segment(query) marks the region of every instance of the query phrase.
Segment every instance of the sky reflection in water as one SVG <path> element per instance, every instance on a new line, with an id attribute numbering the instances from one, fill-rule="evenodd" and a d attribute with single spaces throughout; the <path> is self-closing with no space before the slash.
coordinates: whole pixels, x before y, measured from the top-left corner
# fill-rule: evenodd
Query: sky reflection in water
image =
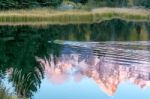
<path id="1" fill-rule="evenodd" d="M 55 41 L 55 43 L 63 44 L 63 48 L 59 57 L 53 55 L 49 55 L 49 58 L 44 58 L 36 57 L 37 61 L 43 66 L 45 67 L 45 78 L 42 82 L 40 90 L 35 94 L 35 99 L 42 99 L 40 98 L 48 99 L 48 97 L 53 97 L 56 99 L 93 99 L 91 98 L 98 99 L 100 98 L 105 99 L 121 99 L 136 99 L 149 99 L 150 95 L 150 66 L 149 68 L 150 62 L 150 55 L 148 49 L 150 45 L 150 42 L 146 41 L 134 42 L 100 42 L 102 43 L 96 42 L 81 42 L 59 41 Z"/>
<path id="2" fill-rule="evenodd" d="M 118 19 L 108 21 L 107 20 L 100 23 L 95 24 L 59 25 L 54 25 L 34 27 L 30 26 L 0 26 L 0 81 L 4 80 L 5 85 L 2 86 L 12 90 L 13 94 L 17 94 L 17 96 L 30 98 L 37 99 L 47 99 L 51 98 L 60 99 L 96 99 L 100 98 L 105 99 L 139 99 L 145 99 L 149 98 L 150 82 L 150 41 L 150 22 L 128 22 Z"/>

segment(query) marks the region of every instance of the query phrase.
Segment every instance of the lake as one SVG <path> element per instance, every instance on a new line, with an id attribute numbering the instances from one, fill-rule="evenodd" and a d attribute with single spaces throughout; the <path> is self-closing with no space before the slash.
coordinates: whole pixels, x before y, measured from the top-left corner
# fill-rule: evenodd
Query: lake
<path id="1" fill-rule="evenodd" d="M 102 23 L 90 24 L 80 24 L 58 25 L 49 25 L 27 26 L 28 25 L 20 26 L 0 26 L 0 83 L 0 87 L 3 87 L 7 89 L 8 93 L 12 93 L 12 95 L 20 97 L 20 98 L 25 97 L 28 99 L 48 99 L 52 98 L 57 99 L 124 99 L 149 99 L 150 95 L 150 26 L 150 22 L 129 22 L 118 19 L 108 20 L 100 22 Z"/>

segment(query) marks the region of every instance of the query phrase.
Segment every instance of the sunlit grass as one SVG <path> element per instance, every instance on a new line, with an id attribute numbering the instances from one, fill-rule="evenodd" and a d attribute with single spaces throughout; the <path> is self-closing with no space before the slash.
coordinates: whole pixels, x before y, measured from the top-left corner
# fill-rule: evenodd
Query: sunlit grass
<path id="1" fill-rule="evenodd" d="M 49 8 L 38 8 L 36 9 L 18 10 L 0 11 L 0 25 L 11 24 L 9 25 L 26 24 L 67 24 L 92 23 L 97 23 L 103 20 L 109 20 L 114 18 L 118 18 L 130 21 L 150 21 L 150 10 L 141 9 L 129 8 L 104 8 L 94 9 L 89 11 L 85 10 L 73 10 L 65 11 L 53 10 Z"/>

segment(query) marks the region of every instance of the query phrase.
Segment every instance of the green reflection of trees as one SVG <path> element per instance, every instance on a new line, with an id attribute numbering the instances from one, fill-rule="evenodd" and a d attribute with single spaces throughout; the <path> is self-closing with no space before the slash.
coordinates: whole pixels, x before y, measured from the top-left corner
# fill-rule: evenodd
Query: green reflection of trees
<path id="1" fill-rule="evenodd" d="M 3 26 L 5 27 L 0 27 L 0 69 L 2 73 L 2 76 L 4 76 L 6 71 L 10 70 L 9 69 L 12 69 L 10 78 L 8 79 L 13 83 L 16 92 L 19 97 L 32 97 L 34 91 L 35 92 L 36 92 L 38 88 L 39 85 L 40 87 L 41 80 L 44 76 L 44 67 L 41 67 L 36 61 L 35 56 L 41 56 L 46 55 L 48 45 L 48 41 L 49 35 L 47 35 L 45 29 L 41 28 L 38 29 L 33 27 L 25 26 L 13 27 Z"/>
<path id="2" fill-rule="evenodd" d="M 149 27 L 148 24 L 150 23 L 145 23 L 139 22 L 135 23 L 133 22 L 129 22 L 118 20 L 114 20 L 110 21 L 106 21 L 101 23 L 102 24 L 96 25 L 92 25 L 94 26 L 93 30 L 95 27 L 95 36 L 94 34 L 92 35 L 94 39 L 96 34 L 96 42 L 97 40 L 100 41 L 98 40 L 109 41 L 107 40 L 116 41 L 129 41 L 142 40 L 140 41 L 145 40 L 149 40 L 149 38 L 145 39 L 147 38 L 142 38 L 141 36 L 145 35 L 149 35 L 150 32 L 147 31 L 148 29 L 144 27 Z M 132 38 L 133 37 L 135 38 Z"/>
<path id="3" fill-rule="evenodd" d="M 20 26 L 17 27 L 13 26 L 0 26 L 0 77 L 3 78 L 8 70 L 10 75 L 9 77 L 9 81 L 12 82 L 16 92 L 19 97 L 25 97 L 29 98 L 33 96 L 33 93 L 37 91 L 41 83 L 41 80 L 44 76 L 44 67 L 41 67 L 41 65 L 37 63 L 35 58 L 36 56 L 41 57 L 49 57 L 49 54 L 53 54 L 55 62 L 57 58 L 61 53 L 61 50 L 62 46 L 54 43 L 53 41 L 57 40 L 84 41 L 123 41 L 144 40 L 149 40 L 150 38 L 150 23 L 136 22 L 137 23 L 132 22 L 128 22 L 116 19 L 114 20 L 108 21 L 104 21 L 100 23 L 94 24 L 86 24 L 72 25 L 74 24 L 66 25 L 53 25 L 42 27 Z M 50 41 L 49 43 L 47 42 Z"/>
<path id="4" fill-rule="evenodd" d="M 100 23 L 94 24 L 89 24 L 71 25 L 60 26 L 54 25 L 56 26 L 51 26 L 49 27 L 51 31 L 57 30 L 56 34 L 52 34 L 58 36 L 55 36 L 55 39 L 64 40 L 68 40 L 75 41 L 73 40 L 80 41 L 115 41 L 126 41 L 145 40 L 149 40 L 149 36 L 150 32 L 149 27 L 150 29 L 150 23 L 138 22 L 127 22 L 122 20 L 116 19 L 109 21 L 104 21 Z M 54 33 L 53 31 L 52 33 Z"/>

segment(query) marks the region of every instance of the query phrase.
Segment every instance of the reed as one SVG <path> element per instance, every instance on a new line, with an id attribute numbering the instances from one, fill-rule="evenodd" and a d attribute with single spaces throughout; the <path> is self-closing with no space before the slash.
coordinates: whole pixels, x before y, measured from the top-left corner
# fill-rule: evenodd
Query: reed
<path id="1" fill-rule="evenodd" d="M 1 11 L 0 12 L 0 25 L 11 25 L 30 24 L 67 24 L 71 24 L 90 23 L 96 23 L 100 22 L 104 20 L 110 20 L 116 18 L 117 18 L 129 21 L 150 21 L 150 10 L 133 8 L 100 8 L 87 11 L 88 10 L 73 10 L 65 11 L 53 10 L 49 8 L 38 8 L 36 9 L 17 10 Z"/>

